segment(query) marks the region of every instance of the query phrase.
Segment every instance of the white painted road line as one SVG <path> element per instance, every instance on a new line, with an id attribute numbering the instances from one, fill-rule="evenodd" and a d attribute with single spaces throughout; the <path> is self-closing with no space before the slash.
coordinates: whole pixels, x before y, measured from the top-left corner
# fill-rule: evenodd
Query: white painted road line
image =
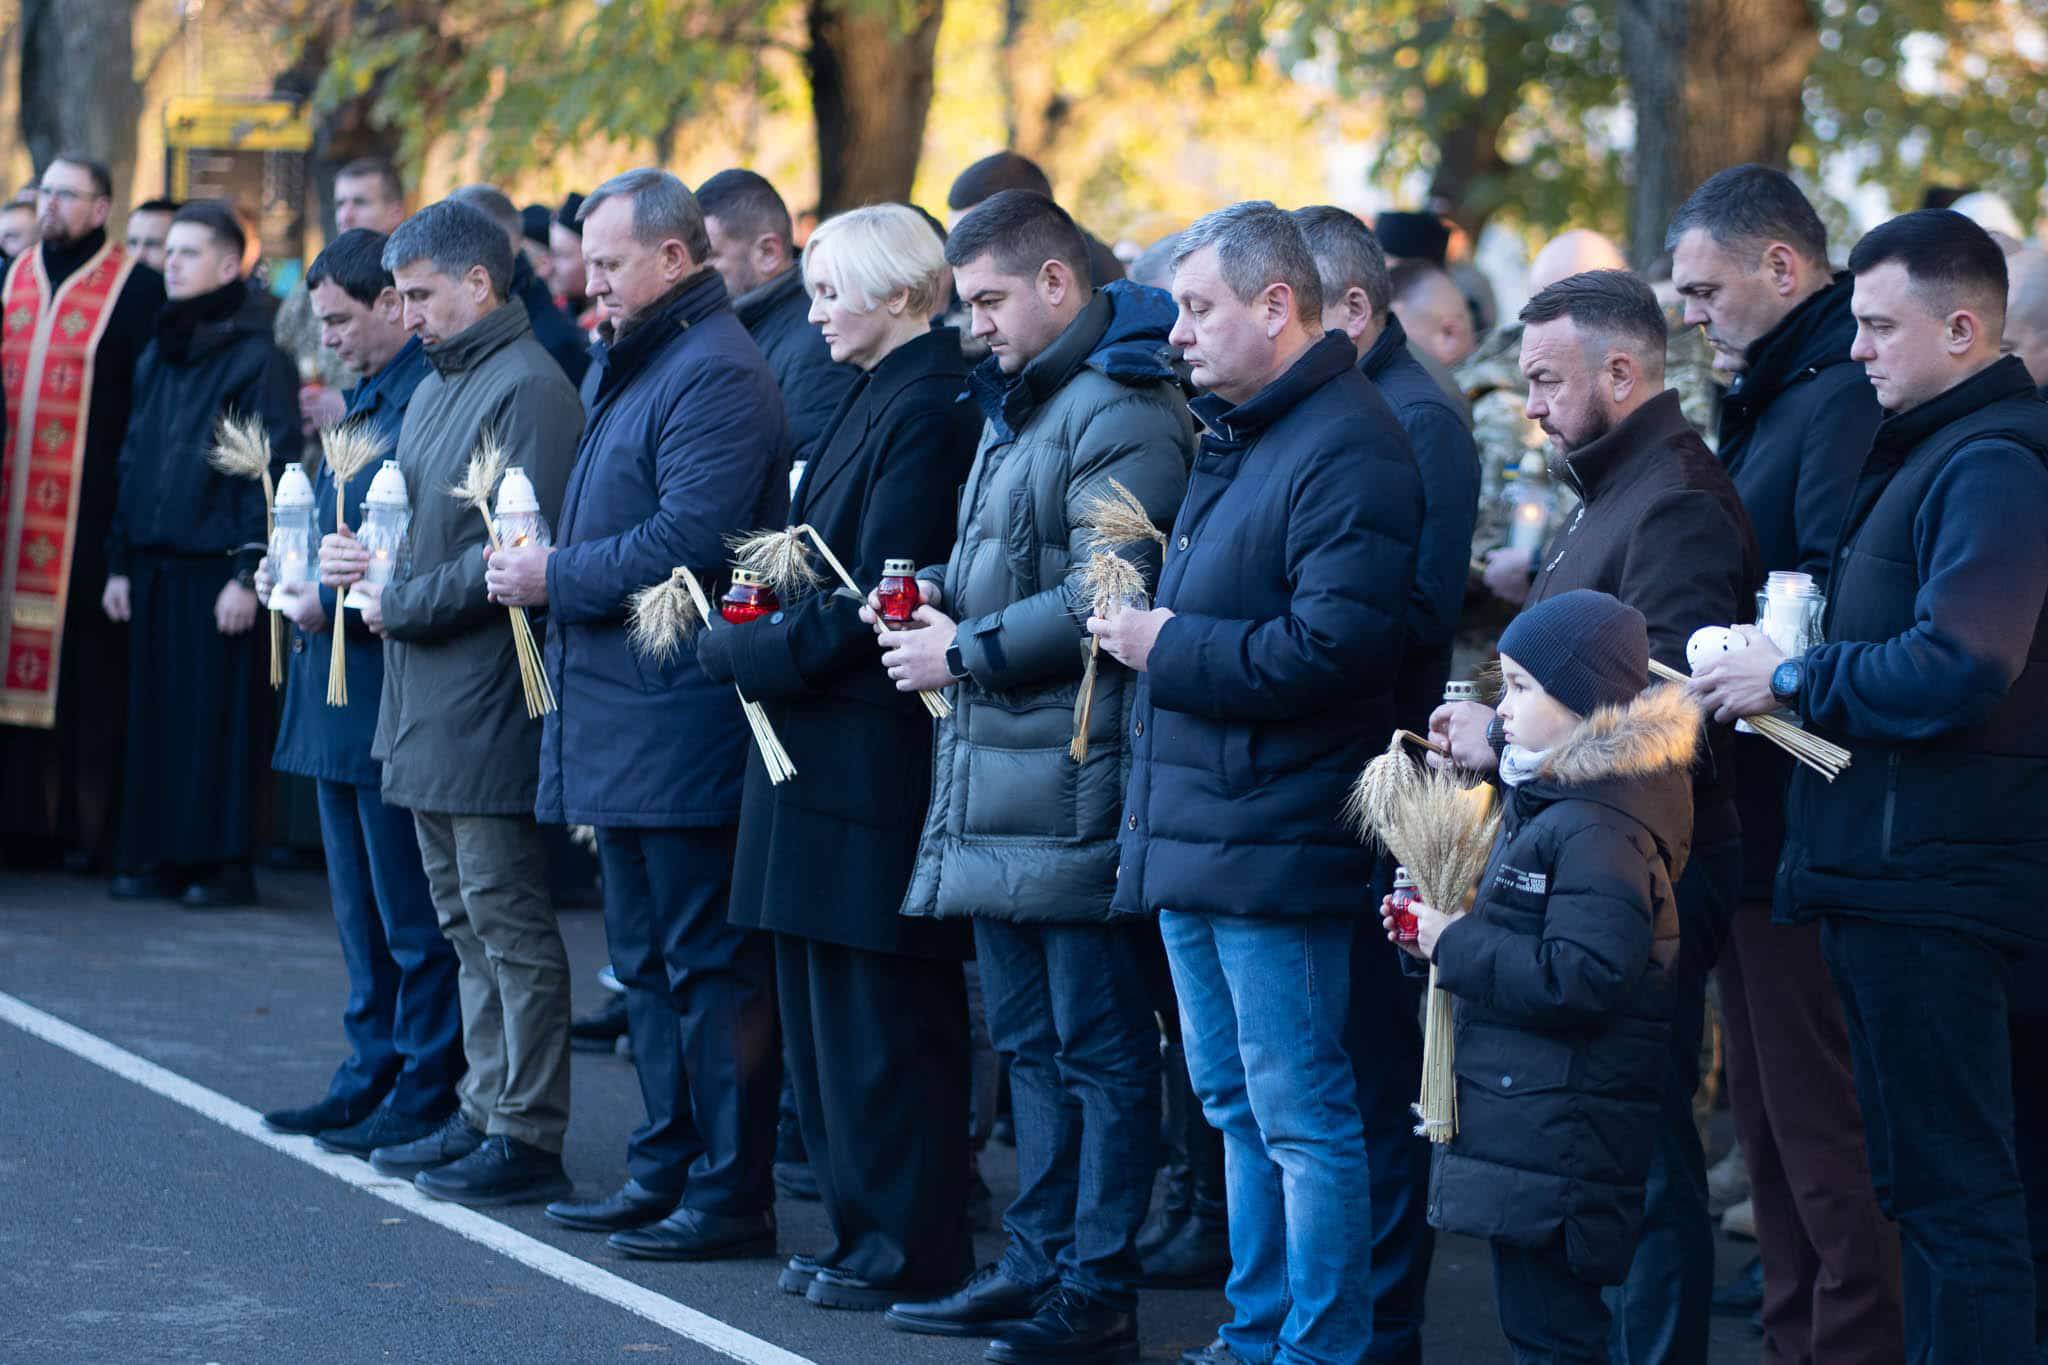
<path id="1" fill-rule="evenodd" d="M 258 1112 L 0 991 L 0 1020 L 199 1114 L 239 1134 L 464 1237 L 563 1284 L 624 1309 L 679 1336 L 746 1365 L 813 1365 L 802 1357 L 461 1206 L 429 1199 L 404 1182 L 376 1174 L 365 1162 L 319 1150 L 311 1138 L 276 1134 L 263 1127 Z"/>

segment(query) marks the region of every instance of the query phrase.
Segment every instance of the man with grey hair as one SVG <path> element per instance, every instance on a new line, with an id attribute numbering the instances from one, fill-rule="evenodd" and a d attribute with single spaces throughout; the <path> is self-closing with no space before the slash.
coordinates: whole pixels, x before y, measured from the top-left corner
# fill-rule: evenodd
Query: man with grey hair
<path id="1" fill-rule="evenodd" d="M 1609 593 L 1645 616 L 1653 659 L 1687 670 L 1686 645 L 1695 629 L 1750 620 L 1763 569 L 1749 516 L 1727 472 L 1685 418 L 1678 391 L 1665 386 L 1666 322 L 1650 285 L 1628 272 L 1601 269 L 1568 277 L 1539 292 L 1522 311 L 1522 368 L 1528 383 L 1528 413 L 1552 440 L 1551 475 L 1568 483 L 1583 505 L 1545 550 L 1527 605 L 1580 588 Z M 1678 959 L 1666 969 L 1672 1006 L 1665 1082 L 1657 1099 L 1655 1131 L 1644 1140 L 1647 1187 L 1640 1225 L 1621 1231 L 1635 1261 L 1622 1283 L 1611 1250 L 1597 1265 L 1582 1259 L 1592 1248 L 1573 1250 L 1573 1274 L 1608 1287 L 1617 1361 L 1695 1360 L 1704 1348 L 1713 1263 L 1703 1155 L 1690 1104 L 1698 1083 L 1705 987 L 1740 896 L 1742 856 L 1731 729 L 1713 724 L 1693 776 L 1692 850 L 1674 893 L 1681 937 Z M 1496 769 L 1494 712 L 1474 701 L 1441 706 L 1432 718 L 1432 732 L 1458 765 L 1480 773 Z"/>
<path id="2" fill-rule="evenodd" d="M 2004 335 L 2009 350 L 2021 358 L 2038 390 L 2048 398 L 2048 253 L 2036 247 L 2025 247 L 2007 256 L 2009 290 Z"/>
<path id="3" fill-rule="evenodd" d="M 412 811 L 438 920 L 458 959 L 467 1072 L 458 1089 L 459 1109 L 436 1134 L 372 1152 L 372 1165 L 382 1174 L 409 1177 L 428 1195 L 477 1206 L 561 1197 L 572 1189 L 560 1161 L 569 1107 L 569 968 L 548 891 L 546 847 L 534 817 L 541 725 L 525 709 L 509 620 L 486 590 L 487 529 L 474 509 L 447 494 L 485 439 L 496 438 L 531 483 L 542 515 L 556 523 L 583 419 L 574 392 L 534 337 L 523 305 L 508 298 L 514 254 L 500 227 L 467 205 L 444 201 L 422 210 L 392 232 L 382 256 L 401 297 L 403 322 L 424 343 L 430 368 L 407 409 L 395 453 L 411 497 L 410 548 L 387 585 L 361 581 L 369 555 L 346 528 L 322 540 L 322 583 L 361 590 L 363 622 L 385 639 L 386 670 L 372 755 L 384 765 L 383 799 Z"/>
<path id="4" fill-rule="evenodd" d="M 602 313 L 581 443 L 553 545 L 499 550 L 485 577 L 492 601 L 549 612 L 546 666 L 560 707 L 543 721 L 538 816 L 543 822 L 595 826 L 611 961 L 627 993 L 631 1047 L 649 1119 L 628 1141 L 628 1183 L 597 1201 L 552 1203 L 546 1212 L 558 1224 L 611 1234 L 609 1246 L 632 1256 L 675 1260 L 760 1255 L 775 1249 L 771 1169 L 779 1078 L 772 959 L 767 936 L 730 926 L 726 917 L 746 753 L 732 690 L 709 679 L 690 650 L 664 666 L 643 662 L 629 644 L 624 602 L 684 565 L 708 581 L 724 573 L 726 537 L 782 522 L 788 442 L 781 399 L 766 361 L 733 312 L 721 275 L 709 266 L 703 216 L 684 183 L 663 170 L 634 169 L 600 185 L 581 206 L 583 252 L 591 295 Z"/>
<path id="5" fill-rule="evenodd" d="M 572 385 L 580 385 L 590 363 L 589 339 L 555 303 L 547 283 L 538 276 L 524 248 L 524 221 L 518 208 L 501 190 L 489 184 L 477 183 L 460 187 L 449 194 L 448 199 L 476 209 L 506 232 L 514 260 L 509 294 L 525 306 L 537 341 L 556 361 Z"/>
<path id="6" fill-rule="evenodd" d="M 1233 1270 L 1226 1289 L 1236 1314 L 1200 1361 L 1356 1360 L 1371 1337 L 1367 1160 L 1346 1033 L 1353 931 L 1373 875 L 1374 856 L 1344 828 L 1340 815 L 1351 780 L 1396 725 L 1394 688 L 1406 641 L 1423 503 L 1417 467 L 1394 412 L 1362 373 L 1350 338 L 1326 333 L 1317 263 L 1292 216 L 1268 203 L 1243 203 L 1207 216 L 1180 236 L 1173 284 L 1179 312 L 1172 336 L 1202 393 L 1191 404 L 1205 431 L 1150 611 L 1125 608 L 1087 622 L 1105 652 L 1139 675 L 1116 905 L 1158 917 L 1181 1010 L 1190 1076 L 1210 1122 L 1223 1132 Z"/>

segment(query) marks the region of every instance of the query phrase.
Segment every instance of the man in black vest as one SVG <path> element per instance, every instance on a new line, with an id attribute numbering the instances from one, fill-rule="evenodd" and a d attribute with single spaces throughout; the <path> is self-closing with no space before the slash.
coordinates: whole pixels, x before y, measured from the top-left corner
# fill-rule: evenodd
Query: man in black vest
<path id="1" fill-rule="evenodd" d="M 1855 347 L 1886 413 L 1847 508 L 1831 574 L 1825 643 L 1789 660 L 1760 636 L 1700 671 L 1695 689 L 1722 720 L 1790 708 L 1809 729 L 1851 748 L 1855 761 L 1831 786 L 1806 769 L 1793 777 L 1777 904 L 1795 920 L 1820 922 L 1823 953 L 1841 991 L 1875 1188 L 1903 1235 L 1906 1358 L 1921 1362 L 2023 1361 L 2035 1353 L 2034 1285 L 2024 1193 L 2016 1159 L 2008 1002 L 2039 984 L 2016 979 L 2014 959 L 2048 946 L 2039 895 L 2048 867 L 2048 615 L 2048 412 L 2019 359 L 2000 356 L 2008 279 L 2003 255 L 1985 231 L 1949 210 L 1911 212 L 1873 231 L 1853 250 Z"/>
<path id="2" fill-rule="evenodd" d="M 1718 969 L 1730 1103 L 1750 1177 L 1764 1277 L 1763 1321 L 1768 1359 L 1891 1361 L 1900 1355 L 1899 1244 L 1874 1200 L 1855 1099 L 1842 1009 L 1821 955 L 1817 926 L 1773 924 L 1770 906 L 1793 760 L 1761 736 L 1737 735 L 1733 743 L 1743 838 L 1743 897 Z M 1824 589 L 1841 517 L 1882 413 L 1862 369 L 1852 361 L 1851 277 L 1829 274 L 1824 224 L 1794 182 L 1777 169 L 1747 164 L 1716 173 L 1681 206 L 1665 239 L 1688 325 L 1703 325 L 1719 371 L 1735 376 L 1722 407 L 1718 450 L 1756 531 L 1765 571 L 1805 571 Z"/>

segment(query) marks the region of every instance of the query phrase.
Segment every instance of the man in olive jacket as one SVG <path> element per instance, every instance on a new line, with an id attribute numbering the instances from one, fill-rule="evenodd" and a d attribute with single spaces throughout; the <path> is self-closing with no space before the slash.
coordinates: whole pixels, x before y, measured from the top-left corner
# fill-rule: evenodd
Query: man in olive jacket
<path id="1" fill-rule="evenodd" d="M 391 584 L 373 593 L 363 619 L 387 640 L 385 678 L 373 755 L 384 764 L 384 800 L 412 810 L 441 929 L 457 952 L 468 1071 L 459 1089 L 460 1108 L 438 1134 L 372 1153 L 372 1164 L 384 1174 L 412 1175 L 421 1191 L 457 1202 L 495 1204 L 559 1197 L 571 1189 L 560 1161 L 569 1103 L 568 963 L 548 893 L 545 847 L 534 819 L 541 723 L 526 714 L 507 611 L 489 600 L 485 584 L 487 528 L 476 510 L 448 495 L 485 432 L 496 434 L 531 481 L 550 524 L 556 519 L 581 430 L 582 408 L 559 367 L 535 339 L 523 305 L 509 298 L 511 245 L 496 224 L 467 205 L 443 202 L 421 211 L 393 232 L 382 259 L 399 287 L 407 326 L 421 335 L 432 371 L 417 388 L 402 426 L 397 455 L 411 499 L 410 546 Z M 338 536 L 323 546 L 324 573 L 366 563 L 356 541 Z"/>
<path id="2" fill-rule="evenodd" d="M 1163 525 L 1183 491 L 1193 429 L 1165 353 L 1172 308 L 1162 292 L 1126 284 L 1091 292 L 1085 242 L 1067 215 L 1043 196 L 1014 190 L 991 197 L 961 221 L 946 246 L 958 290 L 993 353 L 970 377 L 987 422 L 960 506 L 957 543 L 947 566 L 924 570 L 923 628 L 883 637 L 884 662 L 900 688 L 949 687 L 956 713 L 937 728 L 932 800 L 904 913 L 972 917 L 993 1045 L 1010 1059 L 1021 1193 L 1004 1218 L 1009 1245 L 1000 1265 L 947 1299 L 892 1308 L 889 1321 L 908 1331 L 997 1337 L 990 1360 L 1075 1359 L 1135 1342 L 1135 1239 L 1149 1200 L 1159 1119 L 1157 1034 L 1139 969 L 1137 935 L 1150 927 L 1113 914 L 1117 822 L 1128 764 L 1129 673 L 1101 659 L 1085 762 L 1068 756 L 1085 655 L 1078 573 L 1088 556 L 1087 506 L 1116 479 Z"/>

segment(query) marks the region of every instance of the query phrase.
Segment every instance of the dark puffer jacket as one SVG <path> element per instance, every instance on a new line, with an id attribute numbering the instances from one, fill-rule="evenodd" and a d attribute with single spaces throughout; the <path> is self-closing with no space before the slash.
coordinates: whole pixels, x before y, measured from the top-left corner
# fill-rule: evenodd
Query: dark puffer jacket
<path id="1" fill-rule="evenodd" d="M 1165 346 L 1175 309 L 1165 292 L 1121 282 L 1099 291 L 1060 337 L 1013 378 L 1002 376 L 993 356 L 974 371 L 969 384 L 987 420 L 960 505 L 956 542 L 947 566 L 919 574 L 943 585 L 942 611 L 958 620 L 958 645 L 970 678 L 950 690 L 956 714 L 936 727 L 932 795 L 904 914 L 971 915 L 1025 922 L 1084 922 L 1108 919 L 1117 862 L 1117 828 L 1130 761 L 1126 744 L 1132 688 L 1128 672 L 1104 656 L 1100 659 L 1088 759 L 1079 766 L 1067 755 L 1084 659 L 1086 604 L 1077 582 L 1089 551 L 1084 509 L 1115 478 L 1140 500 L 1156 525 L 1167 525 L 1185 487 L 1194 431 Z M 1156 555 L 1145 576 L 1156 580 Z"/>
<path id="2" fill-rule="evenodd" d="M 1353 778 L 1394 727 L 1394 687 L 1408 625 L 1423 499 L 1415 461 L 1391 409 L 1355 367 L 1355 353 L 1342 334 L 1328 334 L 1257 394 L 1234 407 L 1213 393 L 1194 402 L 1207 429 L 1169 550 L 1157 601 L 1177 614 L 1161 627 L 1141 683 L 1133 732 L 1137 758 L 1128 795 L 1117 903 L 1124 908 L 1267 917 L 1356 914 L 1368 898 L 1374 856 L 1345 831 L 1338 816 Z"/>
<path id="3" fill-rule="evenodd" d="M 1698 711 L 1676 686 L 1659 686 L 1627 706 L 1599 711 L 1556 747 L 1539 775 L 1507 793 L 1503 827 L 1471 913 L 1451 922 L 1435 945 L 1439 984 L 1455 997 L 1458 1134 L 1438 1152 L 1431 1183 L 1428 1221 L 1440 1229 L 1534 1249 L 1562 1236 L 1572 1273 L 1594 1283 L 1618 1283 L 1626 1274 L 1639 1235 L 1669 1035 L 1669 1001 L 1663 966 L 1677 955 L 1678 923 L 1674 891 L 1689 854 L 1692 799 L 1689 772 L 1699 735 Z"/>

